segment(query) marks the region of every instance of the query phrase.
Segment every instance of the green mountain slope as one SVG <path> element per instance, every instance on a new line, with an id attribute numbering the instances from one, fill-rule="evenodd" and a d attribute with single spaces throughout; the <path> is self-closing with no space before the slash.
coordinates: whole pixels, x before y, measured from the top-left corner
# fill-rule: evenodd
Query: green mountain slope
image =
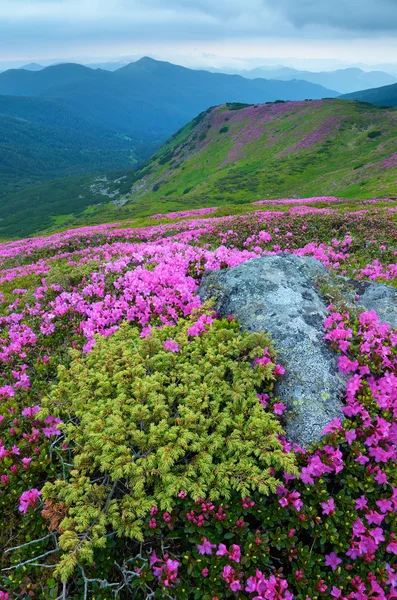
<path id="1" fill-rule="evenodd" d="M 134 177 L 139 177 L 128 198 L 138 211 L 153 212 L 167 208 L 181 208 L 250 202 L 265 198 L 296 197 L 328 195 L 369 198 L 375 196 L 384 197 L 397 194 L 397 110 L 379 108 L 365 104 L 336 100 L 310 102 L 280 103 L 246 107 L 222 106 L 204 112 L 164 145 L 160 151 Z"/>
<path id="2" fill-rule="evenodd" d="M 239 76 L 213 74 L 203 71 L 196 71 L 168 63 L 145 58 L 113 72 L 85 67 L 77 64 L 61 64 L 37 70 L 13 69 L 0 74 L 0 198 L 33 185 L 42 184 L 57 177 L 125 169 L 141 162 L 153 153 L 176 131 L 202 110 L 230 99 L 253 102 L 283 98 L 321 97 L 325 95 L 336 95 L 331 90 L 305 82 L 249 81 Z M 0 218 L 7 216 L 7 202 L 0 205 Z M 11 204 L 15 205 L 16 199 L 10 199 Z"/>
<path id="3" fill-rule="evenodd" d="M 346 99 L 358 100 L 359 101 L 366 102 L 380 106 L 397 106 L 397 84 L 393 84 L 371 89 L 368 89 L 341 96 L 341 98 Z"/>
<path id="4" fill-rule="evenodd" d="M 52 100 L 36 98 L 0 96 L 0 198 L 12 192 L 59 177 L 72 174 L 82 174 L 107 171 L 111 169 L 132 167 L 149 155 L 140 153 L 139 144 L 133 139 L 102 127 L 100 123 L 94 125 L 81 118 L 70 109 Z"/>
<path id="5" fill-rule="evenodd" d="M 108 175 L 106 181 L 90 178 L 69 178 L 8 196 L 3 202 L 3 219 L 0 223 L 0 237 L 25 235 L 54 226 L 70 226 L 139 217 L 167 211 L 210 206 L 237 205 L 269 198 L 321 196 L 331 195 L 352 198 L 390 197 L 397 194 L 397 110 L 380 108 L 366 104 L 337 100 L 332 100 L 251 105 L 233 104 L 208 109 L 171 137 L 155 155 L 137 170 Z"/>

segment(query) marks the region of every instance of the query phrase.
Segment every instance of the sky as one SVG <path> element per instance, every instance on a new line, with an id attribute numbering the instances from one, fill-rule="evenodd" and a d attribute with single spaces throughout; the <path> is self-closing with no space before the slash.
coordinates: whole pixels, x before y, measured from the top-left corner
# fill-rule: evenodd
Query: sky
<path id="1" fill-rule="evenodd" d="M 67 60 L 83 62 L 131 60 L 148 55 L 193 67 L 232 68 L 246 68 L 269 64 L 285 64 L 317 70 L 362 63 L 366 68 L 397 64 L 397 0 L 287 0 L 0 0 L 0 68 L 36 61 L 46 64 Z"/>

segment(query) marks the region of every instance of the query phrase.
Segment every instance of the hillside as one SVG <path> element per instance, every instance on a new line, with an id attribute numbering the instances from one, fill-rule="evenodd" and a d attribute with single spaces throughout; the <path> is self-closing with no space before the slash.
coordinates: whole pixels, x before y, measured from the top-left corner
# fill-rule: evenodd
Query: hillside
<path id="1" fill-rule="evenodd" d="M 331 195 L 352 198 L 390 197 L 396 195 L 397 143 L 397 111 L 341 100 L 266 104 L 257 106 L 225 105 L 207 110 L 175 134 L 155 155 L 136 171 L 126 171 L 107 175 L 106 179 L 95 177 L 68 178 L 10 195 L 2 200 L 1 238 L 26 235 L 49 228 L 132 218 L 175 210 L 248 203 L 266 198 L 324 196 Z"/>
<path id="2" fill-rule="evenodd" d="M 318 72 L 306 71 L 286 67 L 274 68 L 268 68 L 264 67 L 240 72 L 242 76 L 252 79 L 257 77 L 276 79 L 285 81 L 295 79 L 304 80 L 336 90 L 343 94 L 397 83 L 397 77 L 381 71 L 364 71 L 358 68 L 349 68 Z"/>
<path id="3" fill-rule="evenodd" d="M 0 199 L 8 194 L 45 181 L 66 175 L 79 174 L 131 167 L 148 156 L 137 141 L 102 127 L 100 123 L 94 125 L 81 118 L 72 110 L 52 100 L 37 98 L 0 96 Z"/>
<path id="4" fill-rule="evenodd" d="M 300 99 L 336 95 L 331 90 L 305 82 L 295 81 L 290 83 L 260 80 L 250 81 L 238 76 L 213 74 L 203 71 L 196 71 L 146 58 L 112 72 L 85 67 L 77 64 L 62 64 L 36 70 L 14 69 L 0 74 L 0 198 L 59 177 L 126 169 L 142 162 L 160 147 L 167 139 L 205 108 L 231 100 L 247 102 L 261 102 L 279 98 Z M 12 198 L 1 205 L 0 218 L 4 219 L 9 213 L 8 206 L 18 204 L 17 199 Z M 36 190 L 28 190 L 27 197 L 35 196 Z M 56 205 L 58 196 L 57 190 L 53 196 Z M 64 186 L 61 181 L 56 186 Z"/>
<path id="5" fill-rule="evenodd" d="M 343 95 L 342 98 L 347 99 L 357 100 L 362 102 L 366 102 L 380 106 L 397 106 L 397 83 L 392 85 L 388 85 L 372 89 L 367 89 L 357 92 Z"/>
<path id="6" fill-rule="evenodd" d="M 268 198 L 335 195 L 353 198 L 385 197 L 396 194 L 397 160 L 397 111 L 381 109 L 368 105 L 338 100 L 271 104 L 255 106 L 221 106 L 203 113 L 175 136 L 134 176 L 138 178 L 128 198 L 137 211 L 162 211 L 161 207 L 182 209 L 186 208 L 247 202 Z"/>

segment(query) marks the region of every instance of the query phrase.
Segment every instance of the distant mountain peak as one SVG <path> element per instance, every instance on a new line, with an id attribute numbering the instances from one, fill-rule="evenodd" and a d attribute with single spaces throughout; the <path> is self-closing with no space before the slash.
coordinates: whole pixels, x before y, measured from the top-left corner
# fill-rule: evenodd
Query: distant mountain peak
<path id="1" fill-rule="evenodd" d="M 44 69 L 45 68 L 43 65 L 33 62 L 20 67 L 20 69 L 24 70 L 33 71 L 39 71 Z"/>
<path id="2" fill-rule="evenodd" d="M 145 56 L 135 61 L 138 64 L 156 64 L 160 62 L 165 62 L 163 61 L 159 61 L 149 56 Z"/>
<path id="3" fill-rule="evenodd" d="M 45 67 L 43 70 L 48 71 L 52 70 L 52 71 L 56 70 L 59 71 L 63 70 L 64 71 L 68 71 L 73 70 L 83 72 L 88 72 L 92 70 L 85 66 L 78 63 L 69 62 L 65 63 L 59 63 Z"/>

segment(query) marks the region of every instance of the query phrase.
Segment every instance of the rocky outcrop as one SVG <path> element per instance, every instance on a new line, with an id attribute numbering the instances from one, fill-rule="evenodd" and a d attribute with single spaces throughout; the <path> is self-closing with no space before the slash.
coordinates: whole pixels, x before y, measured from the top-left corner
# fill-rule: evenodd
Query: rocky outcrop
<path id="1" fill-rule="evenodd" d="M 285 427 L 288 439 L 306 446 L 321 437 L 321 433 L 326 424 L 336 416 L 342 416 L 340 409 L 346 382 L 337 369 L 337 357 L 324 340 L 324 320 L 327 314 L 326 305 L 313 283 L 319 276 L 326 275 L 326 269 L 317 260 L 306 257 L 298 257 L 287 253 L 278 255 L 262 257 L 223 271 L 212 271 L 205 275 L 199 292 L 202 299 L 215 298 L 217 311 L 224 316 L 232 314 L 238 319 L 243 329 L 250 332 L 264 330 L 270 334 L 280 362 L 286 367 L 286 374 L 278 384 L 277 395 L 287 406 Z"/>
<path id="2" fill-rule="evenodd" d="M 342 417 L 341 409 L 346 383 L 344 376 L 338 370 L 336 356 L 324 339 L 324 320 L 327 315 L 326 305 L 315 283 L 321 279 L 338 286 L 348 305 L 359 310 L 375 310 L 381 320 L 397 328 L 397 290 L 393 287 L 368 281 L 357 281 L 341 277 L 331 280 L 324 266 L 318 261 L 309 257 L 300 257 L 287 253 L 250 260 L 234 268 L 205 273 L 199 293 L 203 301 L 214 297 L 217 311 L 223 316 L 234 315 L 239 321 L 242 329 L 251 332 L 264 330 L 270 334 L 279 359 L 286 369 L 286 374 L 277 386 L 277 395 L 287 406 L 285 429 L 288 439 L 305 446 L 319 439 L 326 424 L 335 417 Z"/>

